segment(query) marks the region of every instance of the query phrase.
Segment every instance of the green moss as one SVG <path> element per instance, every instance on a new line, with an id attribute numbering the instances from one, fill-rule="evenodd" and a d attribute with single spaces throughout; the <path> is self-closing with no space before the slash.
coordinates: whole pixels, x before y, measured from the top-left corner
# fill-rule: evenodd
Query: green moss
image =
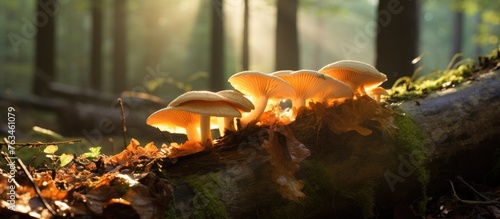
<path id="1" fill-rule="evenodd" d="M 130 186 L 127 180 L 119 177 L 115 177 L 110 183 L 110 186 L 121 196 L 125 195 L 126 193 L 130 188 Z"/>
<path id="2" fill-rule="evenodd" d="M 357 203 L 363 217 L 364 218 L 371 218 L 375 215 L 373 211 L 375 206 L 375 197 L 374 199 L 375 193 L 373 186 L 372 188 L 373 183 L 367 183 L 362 187 L 358 190 L 353 192 L 345 192 L 344 195 L 351 200 L 356 203 Z"/>
<path id="3" fill-rule="evenodd" d="M 367 218 L 373 217 L 374 197 L 374 190 L 371 183 L 366 183 L 363 187 L 352 190 L 339 187 L 329 175 L 326 167 L 318 162 L 310 161 L 305 160 L 301 164 L 301 168 L 299 172 L 300 178 L 304 180 L 304 185 L 303 192 L 307 195 L 297 203 L 285 200 L 260 212 L 259 216 L 266 218 L 320 218 L 330 216 L 335 213 L 335 208 L 342 209 L 353 208 L 358 210 L 349 214 L 354 215 L 361 213 L 357 217 L 361 216 Z"/>
<path id="4" fill-rule="evenodd" d="M 189 177 L 186 181 L 192 188 L 195 194 L 192 204 L 193 212 L 190 218 L 229 218 L 229 215 L 221 198 L 221 192 L 216 188 L 221 188 L 222 181 L 219 178 L 219 174 L 215 173 L 205 175 L 201 176 L 195 176 Z"/>
<path id="5" fill-rule="evenodd" d="M 165 209 L 164 214 L 164 218 L 167 219 L 172 219 L 179 218 L 176 213 L 175 202 L 175 196 L 170 202 L 168 206 Z"/>
<path id="6" fill-rule="evenodd" d="M 500 50 L 500 46 L 496 49 L 495 49 L 488 55 L 479 57 L 479 63 L 474 63 L 469 59 L 465 59 L 456 64 L 467 62 L 469 63 L 460 65 L 458 67 L 446 70 L 438 70 L 423 76 L 415 80 L 413 77 L 402 77 L 395 82 L 390 92 L 390 98 L 394 100 L 407 99 L 412 99 L 424 96 L 434 91 L 449 88 L 466 81 L 473 73 L 475 71 L 486 69 L 490 69 L 496 66 L 499 61 Z"/>
<path id="7" fill-rule="evenodd" d="M 421 97 L 430 93 L 434 91 L 452 87 L 463 82 L 472 75 L 473 65 L 462 65 L 457 68 L 443 71 L 439 70 L 419 78 L 415 81 L 408 77 L 404 77 L 397 80 L 390 92 L 391 94 L 391 99 L 411 99 Z"/>
<path id="8" fill-rule="evenodd" d="M 429 182 L 430 178 L 430 173 L 425 167 L 426 161 L 427 163 L 429 153 L 424 146 L 424 136 L 420 129 L 414 122 L 410 117 L 400 114 L 395 117 L 395 123 L 398 128 L 398 132 L 396 138 L 396 144 L 400 153 L 410 155 L 413 159 L 409 161 L 415 168 L 416 179 L 420 183 L 423 200 L 419 203 L 419 207 L 421 211 L 425 211 L 426 195 L 426 187 Z"/>

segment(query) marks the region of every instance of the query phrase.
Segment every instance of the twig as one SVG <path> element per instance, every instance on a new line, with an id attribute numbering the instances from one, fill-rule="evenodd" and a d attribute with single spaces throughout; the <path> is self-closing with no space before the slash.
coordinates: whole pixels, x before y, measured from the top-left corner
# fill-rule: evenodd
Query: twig
<path id="1" fill-rule="evenodd" d="M 41 191 L 31 175 L 28 171 L 28 170 L 24 164 L 21 159 L 17 159 L 19 164 L 19 165 L 26 174 L 26 175 L 32 184 L 35 190 L 43 204 L 47 209 L 53 216 L 56 216 L 57 213 L 52 208 L 43 197 Z"/>
<path id="2" fill-rule="evenodd" d="M 456 192 L 454 186 L 453 182 L 450 180 L 449 180 L 452 190 L 454 198 L 463 203 L 473 205 L 477 205 L 486 206 L 493 205 L 500 206 L 500 201 L 499 203 L 498 199 L 487 201 L 482 201 L 468 200 L 464 200 L 459 197 Z"/>
<path id="3" fill-rule="evenodd" d="M 127 145 L 126 133 L 127 129 L 126 126 L 125 115 L 124 111 L 123 102 L 121 98 L 118 98 L 118 102 L 120 106 L 121 110 L 121 114 L 122 124 L 123 135 L 124 147 L 128 146 Z"/>
<path id="4" fill-rule="evenodd" d="M 462 177 L 458 176 L 457 177 L 458 181 L 459 180 L 475 193 L 479 196 L 488 201 L 491 201 L 491 199 L 478 192 L 478 191 L 469 184 L 466 182 L 465 181 Z"/>
<path id="5" fill-rule="evenodd" d="M 157 127 L 157 129 L 167 141 L 169 145 L 172 141 L 170 138 L 169 138 Z"/>
<path id="6" fill-rule="evenodd" d="M 61 141 L 51 142 L 33 142 L 19 143 L 11 144 L 4 142 L 0 142 L 1 147 L 2 146 L 4 145 L 17 146 L 30 146 L 39 147 L 47 145 L 51 145 L 68 144 L 72 144 L 77 143 L 82 141 L 82 139 L 76 139 L 74 140 Z"/>
<path id="7" fill-rule="evenodd" d="M 54 216 L 56 216 L 57 213 L 54 210 L 48 203 L 42 195 L 42 193 L 35 181 L 28 170 L 24 164 L 21 159 L 17 159 L 16 157 L 16 161 L 17 160 L 19 165 L 25 173 L 28 178 L 33 186 L 36 192 L 42 203 L 49 212 Z M 8 155 L 3 151 L 0 152 L 4 158 L 7 162 L 12 163 L 12 161 Z M 8 144 L 9 146 L 8 142 L 4 142 Z"/>

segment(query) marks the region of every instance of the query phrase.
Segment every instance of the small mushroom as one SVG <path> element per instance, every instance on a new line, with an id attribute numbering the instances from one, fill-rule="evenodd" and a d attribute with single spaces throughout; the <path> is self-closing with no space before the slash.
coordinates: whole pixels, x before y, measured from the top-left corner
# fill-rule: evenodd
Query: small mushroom
<path id="1" fill-rule="evenodd" d="M 232 86 L 244 94 L 251 96 L 255 109 L 249 113 L 242 116 L 240 120 L 242 127 L 246 127 L 248 123 L 259 119 L 266 107 L 269 98 L 277 98 L 282 99 L 290 96 L 294 96 L 295 92 L 292 86 L 285 81 L 276 76 L 255 71 L 244 71 L 231 76 L 228 80 Z"/>
<path id="2" fill-rule="evenodd" d="M 210 116 L 221 117 L 241 117 L 240 111 L 226 98 L 218 94 L 208 91 L 191 91 L 181 95 L 172 101 L 168 106 L 177 109 L 186 111 L 200 115 L 200 139 L 203 145 L 209 140 L 211 141 L 212 139 L 210 128 L 211 128 L 210 121 Z"/>
<path id="3" fill-rule="evenodd" d="M 223 90 L 216 93 L 224 97 L 230 101 L 236 109 L 237 109 L 241 112 L 249 112 L 255 108 L 252 102 L 246 98 L 243 94 L 237 91 L 231 90 Z M 221 136 L 223 135 L 225 131 L 224 130 L 236 131 L 234 120 L 234 117 L 226 117 L 222 118 L 218 118 L 221 119 L 223 124 L 222 127 L 219 123 L 219 131 Z"/>
<path id="4" fill-rule="evenodd" d="M 342 82 L 331 77 L 327 75 L 311 70 L 301 70 L 293 72 L 276 72 L 272 74 L 281 78 L 289 83 L 295 90 L 295 94 L 292 99 L 293 107 L 295 108 L 294 113 L 295 116 L 300 107 L 305 106 L 308 99 L 313 99 L 323 92 L 334 97 L 340 98 L 352 96 L 352 91 L 350 87 Z"/>
<path id="5" fill-rule="evenodd" d="M 342 60 L 325 66 L 319 70 L 320 72 L 331 76 L 349 85 L 356 94 L 366 95 L 366 91 L 374 88 L 378 86 L 387 80 L 387 76 L 379 71 L 374 67 L 366 63 L 357 61 L 349 60 Z"/>
<path id="6" fill-rule="evenodd" d="M 381 102 L 381 98 L 379 98 L 383 95 L 384 96 L 388 96 L 389 94 L 384 88 L 380 87 L 376 87 L 368 91 L 367 93 L 370 97 L 378 102 Z"/>
<path id="7" fill-rule="evenodd" d="M 147 118 L 146 123 L 151 126 L 158 128 L 162 131 L 167 131 L 171 133 L 187 134 L 188 141 L 200 142 L 200 136 L 198 130 L 200 122 L 200 115 L 193 113 L 177 109 L 173 107 L 167 107 L 157 111 L 153 113 Z"/>

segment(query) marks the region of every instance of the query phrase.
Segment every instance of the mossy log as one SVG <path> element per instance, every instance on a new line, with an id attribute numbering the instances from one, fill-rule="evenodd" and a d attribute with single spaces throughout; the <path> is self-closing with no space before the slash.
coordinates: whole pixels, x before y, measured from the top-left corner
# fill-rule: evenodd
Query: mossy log
<path id="1" fill-rule="evenodd" d="M 279 142 L 282 137 L 270 128 L 260 127 L 249 129 L 220 141 L 211 152 L 199 153 L 169 161 L 163 168 L 174 189 L 174 201 L 166 213 L 171 216 L 205 218 L 313 218 L 324 217 L 350 218 L 379 216 L 384 217 L 392 213 L 395 206 L 413 204 L 416 211 L 422 210 L 416 202 L 425 203 L 427 195 L 439 189 L 449 189 L 446 180 L 458 175 L 470 180 L 483 180 L 498 159 L 495 154 L 500 142 L 500 71 L 482 74 L 457 87 L 434 93 L 426 97 L 391 105 L 395 113 L 391 124 L 397 127 L 395 136 L 376 129 L 369 135 L 364 136 L 352 131 L 341 134 L 335 134 L 318 122 L 313 111 L 304 112 L 292 123 L 285 127 L 312 152 L 301 164 L 295 177 L 305 183 L 302 192 L 306 195 L 297 202 L 283 198 L 273 177 L 273 167 L 269 153 L 262 146 L 263 142 L 269 139 L 269 135 L 275 133 Z"/>

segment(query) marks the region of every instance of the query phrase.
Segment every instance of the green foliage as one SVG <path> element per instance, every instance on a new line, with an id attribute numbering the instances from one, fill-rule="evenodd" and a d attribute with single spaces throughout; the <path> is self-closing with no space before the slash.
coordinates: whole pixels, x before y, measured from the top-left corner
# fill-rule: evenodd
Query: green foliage
<path id="1" fill-rule="evenodd" d="M 74 155 L 72 154 L 68 154 L 64 153 L 59 156 L 60 164 L 60 166 L 63 167 L 69 164 L 74 159 Z"/>
<path id="2" fill-rule="evenodd" d="M 475 42 L 482 46 L 492 47 L 498 45 L 499 41 L 500 30 L 499 26 L 500 24 L 500 14 L 497 12 L 500 11 L 500 5 L 498 1 L 482 0 L 455 0 L 452 5 L 456 10 L 460 10 L 467 14 L 472 15 L 476 14 L 480 17 L 480 21 L 477 27 L 477 33 L 475 36 Z"/>
<path id="3" fill-rule="evenodd" d="M 57 150 L 58 150 L 58 146 L 56 145 L 49 145 L 42 151 L 45 153 L 50 155 L 54 155 Z"/>
<path id="4" fill-rule="evenodd" d="M 60 162 L 59 167 L 61 167 L 65 166 L 71 162 L 74 158 L 74 155 L 64 153 L 58 156 L 59 155 L 55 155 L 55 151 L 56 153 L 59 149 L 57 145 L 49 145 L 44 148 L 43 153 L 47 154 L 46 156 L 50 158 L 52 162 L 53 168 L 55 168 L 58 160 Z"/>
<path id="5" fill-rule="evenodd" d="M 82 156 L 90 160 L 97 160 L 99 158 L 100 154 L 101 147 L 97 146 L 99 147 L 93 147 L 89 148 L 89 150 L 90 152 L 83 153 Z"/>

